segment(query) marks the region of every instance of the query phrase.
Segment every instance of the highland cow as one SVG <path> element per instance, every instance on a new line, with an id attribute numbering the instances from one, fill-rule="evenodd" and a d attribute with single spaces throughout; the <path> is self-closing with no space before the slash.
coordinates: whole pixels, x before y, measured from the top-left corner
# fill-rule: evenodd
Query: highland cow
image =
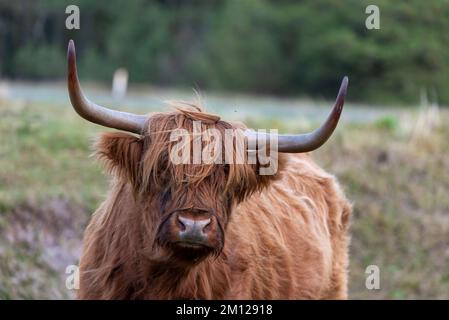
<path id="1" fill-rule="evenodd" d="M 338 122 L 342 109 L 348 81 L 344 79 L 334 107 L 326 122 L 314 132 L 298 135 L 281 135 L 277 136 L 278 162 L 277 172 L 272 175 L 259 175 L 260 163 L 225 163 L 175 164 L 169 159 L 174 143 L 170 133 L 180 128 L 192 134 L 194 121 L 200 121 L 202 130 L 214 129 L 222 133 L 228 129 L 246 129 L 244 125 L 226 122 L 193 104 L 177 103 L 175 111 L 144 116 L 111 110 L 92 103 L 83 94 L 78 80 L 74 44 L 70 41 L 68 51 L 68 88 L 73 108 L 85 119 L 104 126 L 134 133 L 113 132 L 102 134 L 96 146 L 96 153 L 106 168 L 114 177 L 111 189 L 106 199 L 94 214 L 86 230 L 80 264 L 79 299 L 347 299 L 348 229 L 351 207 L 341 190 L 335 178 L 316 165 L 307 152 L 317 149 L 330 137 Z M 248 141 L 255 138 L 254 133 L 243 131 L 247 149 Z"/>

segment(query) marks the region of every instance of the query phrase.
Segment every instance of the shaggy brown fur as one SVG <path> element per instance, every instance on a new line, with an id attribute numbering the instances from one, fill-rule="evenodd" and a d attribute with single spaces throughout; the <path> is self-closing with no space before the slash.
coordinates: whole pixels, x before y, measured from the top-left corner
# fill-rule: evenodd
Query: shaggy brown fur
<path id="1" fill-rule="evenodd" d="M 85 234 L 83 252 L 80 264 L 80 283 L 79 298 L 85 299 L 335 299 L 347 298 L 348 237 L 347 232 L 351 208 L 334 178 L 318 167 L 307 154 L 282 154 L 279 159 L 279 173 L 274 176 L 261 176 L 257 174 L 258 165 L 173 165 L 168 158 L 172 144 L 169 140 L 170 131 L 181 127 L 192 133 L 192 120 L 202 120 L 202 129 L 215 128 L 221 131 L 242 126 L 222 121 L 216 116 L 183 106 L 182 110 L 152 115 L 146 131 L 139 137 L 123 133 L 108 133 L 103 135 L 97 145 L 97 153 L 115 177 L 112 188 L 106 200 L 94 214 Z M 165 213 L 180 207 L 200 207 L 213 208 L 224 231 L 223 239 L 218 238 L 214 251 L 197 259 L 179 259 L 179 252 L 172 250 L 159 232 Z"/>

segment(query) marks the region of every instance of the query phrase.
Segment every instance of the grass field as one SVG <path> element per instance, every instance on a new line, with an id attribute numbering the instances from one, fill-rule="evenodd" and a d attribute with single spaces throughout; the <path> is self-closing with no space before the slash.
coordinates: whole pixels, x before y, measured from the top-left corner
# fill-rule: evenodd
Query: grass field
<path id="1" fill-rule="evenodd" d="M 443 126 L 413 139 L 411 130 L 418 113 L 405 111 L 399 116 L 384 116 L 368 122 L 347 122 L 340 126 L 331 141 L 313 155 L 316 161 L 328 171 L 337 175 L 350 200 L 354 203 L 351 232 L 350 299 L 409 298 L 449 298 L 449 131 L 449 127 Z M 66 103 L 26 102 L 0 102 L 0 299 L 31 298 L 71 298 L 74 294 L 65 288 L 65 266 L 77 263 L 83 231 L 90 215 L 103 199 L 108 185 L 108 179 L 90 155 L 91 140 L 104 129 L 81 120 Z M 245 116 L 243 120 L 251 127 L 275 127 L 285 131 L 310 129 L 308 122 L 286 124 L 275 116 L 258 113 Z M 379 266 L 381 274 L 381 289 L 369 291 L 365 287 L 365 267 L 373 264 Z M 448 123 L 449 112 L 441 111 L 441 123 Z"/>

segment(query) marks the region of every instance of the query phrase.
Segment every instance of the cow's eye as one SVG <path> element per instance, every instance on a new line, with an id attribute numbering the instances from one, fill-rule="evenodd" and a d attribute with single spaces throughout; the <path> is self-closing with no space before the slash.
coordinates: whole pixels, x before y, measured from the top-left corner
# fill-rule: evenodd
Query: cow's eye
<path id="1" fill-rule="evenodd" d="M 162 206 L 166 206 L 165 205 L 169 200 L 171 196 L 171 192 L 170 188 L 166 190 L 162 193 L 161 202 L 162 202 Z"/>

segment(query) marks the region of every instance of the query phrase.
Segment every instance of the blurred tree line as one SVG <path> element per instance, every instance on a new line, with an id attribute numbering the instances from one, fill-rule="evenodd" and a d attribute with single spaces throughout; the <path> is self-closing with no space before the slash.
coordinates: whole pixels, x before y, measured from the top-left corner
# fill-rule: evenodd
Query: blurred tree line
<path id="1" fill-rule="evenodd" d="M 0 0 L 0 77 L 15 79 L 62 79 L 66 71 L 65 52 L 68 39 L 73 38 L 77 46 L 80 73 L 83 79 L 110 81 L 113 71 L 119 67 L 128 68 L 131 82 L 143 82 L 157 85 L 244 92 L 296 95 L 306 94 L 316 97 L 333 98 L 343 75 L 350 75 L 351 98 L 358 101 L 416 103 L 422 88 L 436 92 L 440 103 L 449 104 L 449 1 L 441 0 L 376 1 L 350 0 L 314 0 L 304 1 L 282 0 L 127 0 L 92 1 L 86 0 Z M 81 30 L 67 30 L 65 26 L 65 7 L 70 4 L 78 5 L 81 13 Z M 367 30 L 365 9 L 368 4 L 375 4 L 381 9 L 380 30 Z"/>

